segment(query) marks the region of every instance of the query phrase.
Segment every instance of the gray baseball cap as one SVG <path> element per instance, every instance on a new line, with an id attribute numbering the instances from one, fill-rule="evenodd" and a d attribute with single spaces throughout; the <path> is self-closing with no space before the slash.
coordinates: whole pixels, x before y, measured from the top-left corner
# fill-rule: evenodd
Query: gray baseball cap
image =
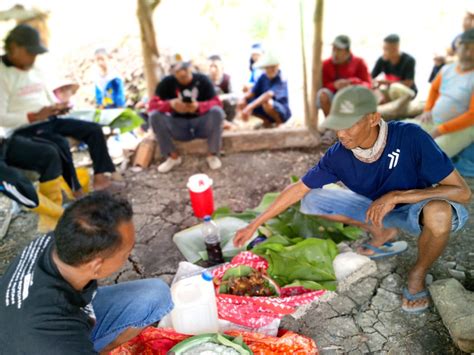
<path id="1" fill-rule="evenodd" d="M 368 88 L 361 86 L 350 86 L 337 92 L 332 103 L 329 115 L 321 125 L 324 128 L 335 130 L 343 130 L 351 127 L 366 115 L 377 111 L 377 103 L 375 95 Z"/>
<path id="2" fill-rule="evenodd" d="M 333 42 L 333 46 L 334 46 L 340 49 L 350 49 L 351 43 L 350 39 L 348 36 L 344 35 L 340 35 L 336 37 Z"/>

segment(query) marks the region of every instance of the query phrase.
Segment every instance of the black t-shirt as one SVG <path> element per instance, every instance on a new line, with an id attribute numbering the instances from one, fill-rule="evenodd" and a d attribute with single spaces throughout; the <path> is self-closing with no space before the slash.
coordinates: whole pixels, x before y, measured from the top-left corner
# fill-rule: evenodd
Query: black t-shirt
<path id="1" fill-rule="evenodd" d="M 382 56 L 378 59 L 373 69 L 371 74 L 372 78 L 376 78 L 380 73 L 384 73 L 388 80 L 400 81 L 405 80 L 414 80 L 415 76 L 415 68 L 416 62 L 413 57 L 406 53 L 402 53 L 400 57 L 400 61 L 396 65 L 392 65 L 391 61 L 385 60 Z M 417 88 L 414 82 L 411 88 L 417 93 Z"/>
<path id="2" fill-rule="evenodd" d="M 90 337 L 94 322 L 91 302 L 97 288 L 97 284 L 94 280 L 81 292 L 76 291 L 67 281 L 63 279 L 52 259 L 53 240 L 54 236 L 50 234 L 41 237 L 31 242 L 13 262 L 0 280 L 0 354 L 46 354 L 50 355 L 69 354 L 97 354 L 94 350 Z"/>
<path id="3" fill-rule="evenodd" d="M 190 84 L 185 86 L 181 85 L 174 76 L 166 76 L 158 85 L 155 92 L 156 96 L 163 100 L 171 100 L 176 98 L 180 98 L 184 101 L 196 101 L 201 102 L 208 101 L 214 98 L 216 94 L 213 83 L 211 81 L 207 76 L 199 73 L 193 73 L 193 78 Z M 197 117 L 199 113 L 191 114 L 176 114 L 173 112 L 173 116 L 186 117 Z"/>

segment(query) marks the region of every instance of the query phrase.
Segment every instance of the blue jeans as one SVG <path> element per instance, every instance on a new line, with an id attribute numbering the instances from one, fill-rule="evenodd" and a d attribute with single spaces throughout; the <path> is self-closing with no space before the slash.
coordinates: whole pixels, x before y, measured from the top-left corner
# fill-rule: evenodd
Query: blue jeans
<path id="1" fill-rule="evenodd" d="M 93 309 L 96 317 L 96 322 L 91 335 L 91 339 L 94 344 L 94 348 L 98 353 L 109 344 L 115 340 L 120 334 L 128 328 L 140 328 L 148 326 L 159 321 L 172 310 L 173 306 L 169 287 L 160 279 L 145 279 L 134 281 L 126 282 L 110 286 L 99 287 L 95 296 L 92 302 Z"/>
<path id="2" fill-rule="evenodd" d="M 274 99 L 273 102 L 273 108 L 279 115 L 282 122 L 284 122 L 288 121 L 291 116 L 291 113 L 289 107 L 279 102 Z M 275 121 L 270 115 L 266 113 L 262 106 L 257 106 L 253 111 L 254 115 L 267 120 L 268 121 L 274 123 Z"/>
<path id="3" fill-rule="evenodd" d="M 323 216 L 326 215 L 341 215 L 366 224 L 366 214 L 367 210 L 373 201 L 365 197 L 346 189 L 335 190 L 329 189 L 313 189 L 303 199 L 301 205 L 301 212 L 307 214 Z M 422 232 L 422 225 L 420 225 L 420 215 L 425 205 L 432 200 L 437 199 L 427 199 L 414 204 L 407 204 L 393 210 L 384 217 L 383 222 L 384 228 L 396 228 L 401 229 L 409 234 L 417 236 Z M 446 201 L 451 205 L 453 210 L 452 221 L 452 232 L 460 230 L 465 224 L 468 218 L 468 212 L 463 205 L 450 201 Z"/>

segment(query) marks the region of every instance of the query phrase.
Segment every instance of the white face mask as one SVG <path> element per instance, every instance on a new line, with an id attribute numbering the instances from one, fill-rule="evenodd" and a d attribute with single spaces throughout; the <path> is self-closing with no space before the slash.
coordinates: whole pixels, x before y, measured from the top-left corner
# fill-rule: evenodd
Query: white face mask
<path id="1" fill-rule="evenodd" d="M 372 147 L 367 149 L 357 148 L 351 150 L 356 158 L 361 161 L 367 163 L 371 163 L 377 161 L 381 156 L 383 152 L 386 145 L 388 133 L 388 124 L 382 119 L 379 124 L 380 128 L 378 137 L 375 143 Z"/>

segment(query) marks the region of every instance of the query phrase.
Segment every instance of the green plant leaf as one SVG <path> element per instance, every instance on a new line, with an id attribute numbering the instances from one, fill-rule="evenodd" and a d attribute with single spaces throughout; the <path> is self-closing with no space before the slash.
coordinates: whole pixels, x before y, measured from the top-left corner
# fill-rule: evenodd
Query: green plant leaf
<path id="1" fill-rule="evenodd" d="M 261 213 L 265 211 L 275 200 L 279 195 L 281 193 L 275 192 L 273 193 L 269 193 L 265 194 L 262 200 L 258 206 L 252 210 L 254 212 Z"/>

